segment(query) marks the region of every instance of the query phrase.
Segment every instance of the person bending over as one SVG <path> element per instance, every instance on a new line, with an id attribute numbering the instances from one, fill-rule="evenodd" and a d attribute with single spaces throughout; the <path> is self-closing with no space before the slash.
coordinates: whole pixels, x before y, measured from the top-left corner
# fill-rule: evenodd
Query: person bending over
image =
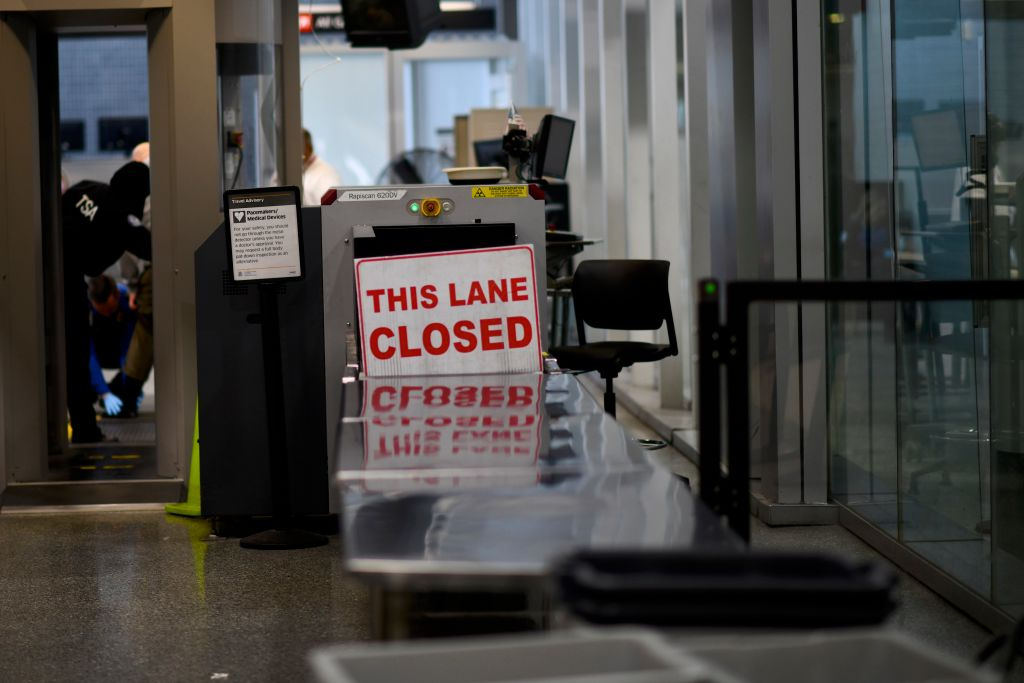
<path id="1" fill-rule="evenodd" d="M 150 233 L 141 224 L 145 200 L 149 193 L 149 168 L 140 162 L 128 162 L 115 173 L 109 184 L 86 180 L 71 186 L 62 197 L 61 210 L 62 217 L 65 344 L 68 410 L 72 429 L 71 443 L 90 443 L 104 440 L 104 436 L 96 422 L 93 404 L 95 397 L 90 381 L 89 362 L 90 352 L 89 305 L 85 278 L 99 276 L 126 251 L 146 260 L 151 259 Z"/>

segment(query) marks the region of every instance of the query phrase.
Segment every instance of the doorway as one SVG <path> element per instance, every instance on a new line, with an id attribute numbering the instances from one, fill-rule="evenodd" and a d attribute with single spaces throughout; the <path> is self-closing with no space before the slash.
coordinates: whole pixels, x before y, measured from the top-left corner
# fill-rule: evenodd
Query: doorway
<path id="1" fill-rule="evenodd" d="M 105 264 L 105 271 L 76 283 L 59 282 L 66 276 L 58 259 L 66 258 L 59 215 L 44 235 L 45 310 L 48 329 L 61 331 L 66 306 L 83 304 L 88 308 L 89 388 L 102 440 L 76 438 L 69 423 L 66 392 L 68 369 L 58 334 L 48 335 L 47 366 L 64 372 L 49 372 L 47 388 L 48 459 L 45 481 L 95 481 L 149 479 L 157 476 L 156 453 L 155 373 L 151 372 L 154 345 L 150 262 L 127 252 Z M 56 31 L 57 90 L 39 94 L 41 112 L 57 106 L 60 193 L 78 193 L 94 182 L 108 184 L 116 171 L 132 160 L 149 165 L 149 100 L 147 52 L 145 25 L 114 30 Z M 53 158 L 48 143 L 54 136 L 44 129 L 41 136 L 41 157 Z M 151 229 L 150 212 L 144 209 L 138 218 L 147 230 Z M 87 291 L 87 297 L 58 295 L 63 290 L 78 295 Z M 50 204 L 45 193 L 53 189 L 47 184 L 42 203 Z M 68 329 L 64 329 L 63 342 L 68 344 Z M 55 118 L 47 112 L 44 121 Z"/>

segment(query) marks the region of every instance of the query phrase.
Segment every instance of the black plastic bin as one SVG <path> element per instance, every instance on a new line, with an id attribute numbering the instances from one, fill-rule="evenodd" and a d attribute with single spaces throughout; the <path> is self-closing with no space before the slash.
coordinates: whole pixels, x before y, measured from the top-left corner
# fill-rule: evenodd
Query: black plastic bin
<path id="1" fill-rule="evenodd" d="M 641 552 L 582 552 L 567 559 L 557 570 L 561 601 L 573 614 L 589 622 L 605 624 L 644 624 L 664 626 L 741 626 L 779 628 L 844 627 L 882 623 L 896 605 L 893 594 L 897 576 L 890 570 L 875 563 L 857 563 L 819 554 L 740 553 L 720 554 L 681 552 Z"/>

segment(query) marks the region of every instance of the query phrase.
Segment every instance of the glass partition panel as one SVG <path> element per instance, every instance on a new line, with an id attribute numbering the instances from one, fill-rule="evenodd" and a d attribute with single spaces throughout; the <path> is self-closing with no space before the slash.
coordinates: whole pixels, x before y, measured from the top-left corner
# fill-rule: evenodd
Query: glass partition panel
<path id="1" fill-rule="evenodd" d="M 373 185 L 381 171 L 387 166 L 389 155 L 388 69 L 386 52 L 378 50 L 347 50 L 335 45 L 324 48 L 317 46 L 305 46 L 300 53 L 300 71 L 302 79 L 302 126 L 311 133 L 315 153 L 338 170 L 343 185 Z"/>
<path id="2" fill-rule="evenodd" d="M 825 3 L 824 41 L 825 67 L 826 162 L 827 269 L 829 279 L 858 280 L 892 280 L 896 275 L 896 245 L 894 235 L 894 153 L 890 29 L 890 0 L 832 0 Z M 867 303 L 829 307 L 829 437 L 833 497 L 860 505 L 865 513 L 890 533 L 895 533 L 895 523 L 885 517 L 896 495 L 897 406 L 895 338 L 897 334 L 894 304 Z"/>
<path id="3" fill-rule="evenodd" d="M 832 336 L 842 338 L 843 345 L 832 353 L 829 377 L 831 411 L 842 411 L 846 419 L 831 447 L 832 497 L 929 561 L 963 585 L 1011 613 L 1024 606 L 1019 578 L 1024 575 L 1024 519 L 1021 490 L 1024 479 L 1024 437 L 1017 421 L 1007 427 L 999 426 L 999 409 L 984 415 L 971 396 L 989 392 L 989 383 L 1011 385 L 995 378 L 1015 378 L 1017 389 L 1024 387 L 1024 353 L 999 358 L 992 349 L 997 347 L 988 329 L 976 329 L 971 339 L 958 335 L 887 335 L 887 329 L 925 329 L 935 309 L 957 310 L 957 302 L 902 302 L 891 307 L 892 320 L 863 323 L 863 304 L 830 304 L 835 309 L 849 309 L 845 314 L 833 316 Z M 870 359 L 892 372 L 899 448 L 886 452 L 872 447 L 872 412 L 862 409 L 872 391 L 866 375 L 853 359 Z M 1023 309 L 1024 304 L 999 302 L 990 304 L 993 309 Z M 943 406 L 942 419 L 930 419 L 933 400 Z M 983 302 L 968 302 L 961 310 L 969 311 Z"/>
<path id="4" fill-rule="evenodd" d="M 990 229 L 986 235 L 987 265 L 993 278 L 1020 278 L 1021 239 L 1024 163 L 1024 86 L 1021 81 L 1019 65 L 1024 61 L 1024 3 L 985 1 L 984 10 L 987 110 L 987 145 L 979 145 L 978 180 L 985 184 Z M 1001 302 L 990 307 L 991 353 L 991 372 L 988 390 L 991 446 L 989 452 L 991 475 L 990 525 L 993 601 L 1015 615 L 1024 613 L 1024 499 L 1024 378 L 1020 361 L 1024 356 L 1024 340 L 1021 332 L 1024 321 L 1024 303 Z"/>
<path id="5" fill-rule="evenodd" d="M 861 304 L 829 305 L 829 443 L 831 459 L 831 489 L 833 498 L 856 509 L 891 535 L 897 535 L 897 516 L 895 510 L 898 482 L 896 451 L 897 441 L 897 390 L 893 380 L 897 373 L 897 364 L 894 304 Z"/>
<path id="6" fill-rule="evenodd" d="M 224 190 L 277 185 L 282 144 L 279 123 L 281 119 L 280 46 L 269 43 L 219 43 L 217 47 L 218 73 L 218 97 L 221 116 L 221 137 L 223 161 L 223 186 Z"/>
<path id="7" fill-rule="evenodd" d="M 981 0 L 830 0 L 824 4 L 828 278 L 851 280 L 966 280 L 1019 278 L 1018 184 L 1024 169 L 1024 91 L 1014 68 L 1024 57 L 1024 3 Z M 972 590 L 1011 614 L 1024 610 L 1024 465 L 1024 379 L 1020 333 L 1024 305 L 1016 302 L 947 302 L 830 305 L 829 334 L 829 442 L 832 496 Z"/>

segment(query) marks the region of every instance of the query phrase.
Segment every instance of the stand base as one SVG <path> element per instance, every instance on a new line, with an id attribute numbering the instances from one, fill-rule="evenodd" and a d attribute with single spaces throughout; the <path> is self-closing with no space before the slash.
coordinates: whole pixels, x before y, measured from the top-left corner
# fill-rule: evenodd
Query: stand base
<path id="1" fill-rule="evenodd" d="M 299 529 L 272 529 L 250 535 L 240 540 L 240 546 L 244 548 L 266 550 L 281 550 L 310 548 L 322 546 L 328 544 L 328 538 L 323 535 Z"/>

